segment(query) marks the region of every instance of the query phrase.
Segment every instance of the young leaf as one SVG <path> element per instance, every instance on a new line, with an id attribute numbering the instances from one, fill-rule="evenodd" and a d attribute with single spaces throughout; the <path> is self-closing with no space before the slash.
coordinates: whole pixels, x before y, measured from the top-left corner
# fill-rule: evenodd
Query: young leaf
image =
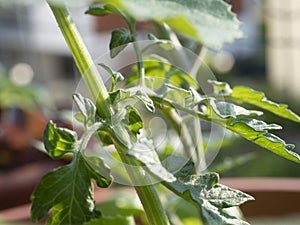
<path id="1" fill-rule="evenodd" d="M 123 28 L 118 28 L 112 32 L 112 35 L 109 47 L 110 47 L 110 54 L 111 58 L 113 58 L 117 56 L 127 45 L 129 43 L 133 41 L 133 37 L 132 36 L 127 29 Z"/>
<path id="2" fill-rule="evenodd" d="M 222 209 L 237 206 L 254 199 L 252 197 L 240 191 L 232 189 L 223 185 L 218 184 L 219 178 L 216 173 L 211 173 L 200 175 L 189 175 L 192 170 L 192 163 L 187 163 L 181 170 L 175 174 L 176 180 L 172 182 L 164 181 L 162 184 L 179 196 L 199 207 L 204 218 L 208 224 L 214 225 L 216 224 L 225 225 L 229 224 L 234 225 L 238 224 L 243 225 L 249 224 L 227 213 Z M 174 155 L 169 157 L 174 158 Z"/>
<path id="3" fill-rule="evenodd" d="M 111 100 L 115 106 L 120 102 L 130 98 L 139 100 L 140 102 L 144 104 L 148 111 L 153 112 L 155 111 L 155 107 L 152 100 L 151 99 L 144 91 L 140 90 L 126 90 L 120 89 L 116 91 L 111 93 L 110 94 Z"/>
<path id="4" fill-rule="evenodd" d="M 78 151 L 77 136 L 75 132 L 65 128 L 57 128 L 55 124 L 51 121 L 49 121 L 45 129 L 43 138 L 45 147 L 50 157 L 55 158 L 60 158 L 64 156 L 65 154 L 70 153 L 74 153 Z"/>
<path id="5" fill-rule="evenodd" d="M 93 122 L 95 118 L 96 112 L 96 107 L 93 102 L 89 99 L 88 98 L 84 98 L 81 94 L 77 93 L 74 93 L 73 96 L 73 100 L 79 109 L 80 111 L 81 117 L 80 115 L 76 115 L 76 117 L 74 117 L 79 119 L 79 121 L 82 120 L 82 116 L 83 116 L 84 120 L 84 124 L 88 124 L 89 122 Z"/>
<path id="6" fill-rule="evenodd" d="M 271 112 L 278 116 L 294 121 L 299 123 L 300 121 L 300 117 L 288 108 L 288 106 L 283 104 L 279 104 L 272 101 L 268 100 L 263 92 L 261 92 L 254 90 L 253 89 L 241 86 L 237 86 L 232 89 L 230 87 L 227 83 L 223 82 L 211 81 L 209 82 L 213 85 L 215 94 L 227 97 L 232 99 L 238 102 L 247 103 L 254 105 Z"/>
<path id="7" fill-rule="evenodd" d="M 137 0 L 100 0 L 97 2 L 111 4 L 120 9 L 137 20 L 154 20 L 161 23 L 164 22 L 177 31 L 191 37 L 209 47 L 214 48 L 220 48 L 224 43 L 231 42 L 235 39 L 243 36 L 239 28 L 240 24 L 235 15 L 230 12 L 230 6 L 222 0 L 188 0 L 190 1 L 182 0 L 153 0 L 149 1 Z"/>
<path id="8" fill-rule="evenodd" d="M 102 63 L 98 64 L 103 68 L 111 75 L 112 79 L 112 85 L 110 91 L 110 92 L 114 91 L 115 86 L 117 82 L 123 81 L 124 79 L 123 75 L 119 72 L 114 71 L 109 67 Z"/>
<path id="9" fill-rule="evenodd" d="M 138 90 L 138 92 L 137 90 L 133 96 L 141 101 L 145 106 L 148 110 L 148 111 L 153 112 L 155 111 L 155 107 L 152 100 L 149 97 L 146 93 L 140 90 Z"/>
<path id="10" fill-rule="evenodd" d="M 43 177 L 33 193 L 31 197 L 32 203 L 31 213 L 32 219 L 35 223 L 43 217 L 47 215 L 50 209 L 52 209 L 51 214 L 46 224 L 83 224 L 93 218 L 99 217 L 99 213 L 95 208 L 93 193 L 93 186 L 90 179 L 95 179 L 97 183 L 102 185 L 102 187 L 107 187 L 111 182 L 90 168 L 87 162 L 81 153 L 79 153 L 70 164 L 59 168 L 50 172 Z"/>

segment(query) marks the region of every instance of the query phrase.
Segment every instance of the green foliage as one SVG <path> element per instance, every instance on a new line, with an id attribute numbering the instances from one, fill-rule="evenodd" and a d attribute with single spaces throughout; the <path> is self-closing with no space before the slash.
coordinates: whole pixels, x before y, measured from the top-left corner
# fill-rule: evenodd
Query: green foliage
<path id="1" fill-rule="evenodd" d="M 100 128 L 101 124 L 93 123 L 79 141 L 77 138 L 77 134 L 74 132 L 65 128 L 58 128 L 50 121 L 45 130 L 44 139 L 45 147 L 49 155 L 54 158 L 60 158 L 69 153 L 73 154 L 73 159 L 71 163 L 50 172 L 43 177 L 31 197 L 32 203 L 31 213 L 33 221 L 37 221 L 48 214 L 51 208 L 51 214 L 47 222 L 49 224 L 83 224 L 93 218 L 97 218 L 100 214 L 95 208 L 93 193 L 93 186 L 91 179 L 95 180 L 97 185 L 104 188 L 109 186 L 111 182 L 110 171 L 109 169 L 100 158 L 85 155 L 85 151 L 88 141 L 96 130 Z M 90 104 L 81 105 L 78 102 L 84 102 L 82 96 L 76 94 L 74 96 L 82 112 L 86 112 L 92 108 Z M 97 169 L 94 168 L 90 165 L 94 165 Z M 85 102 L 90 102 L 85 99 Z"/>
<path id="2" fill-rule="evenodd" d="M 80 113 L 75 116 L 78 118 L 82 118 L 84 119 L 81 121 L 79 120 L 79 121 L 86 125 L 91 125 L 94 121 L 95 123 L 96 109 L 96 108 L 94 104 L 90 99 L 84 98 L 80 95 L 80 94 L 77 93 L 73 94 L 73 99 L 80 111 Z"/>
<path id="3" fill-rule="evenodd" d="M 111 87 L 110 92 L 114 91 L 115 87 L 117 82 L 123 81 L 124 79 L 123 75 L 119 72 L 114 71 L 109 67 L 104 64 L 100 63 L 99 65 L 103 68 L 111 75 L 112 79 L 112 83 Z"/>
<path id="4" fill-rule="evenodd" d="M 295 147 L 269 132 L 283 128 L 276 124 L 269 124 L 259 119 L 264 113 L 254 110 L 248 110 L 240 105 L 245 102 L 272 111 L 283 117 L 299 122 L 299 117 L 282 105 L 274 103 L 266 99 L 264 94 L 244 87 L 236 87 L 232 89 L 225 83 L 211 81 L 215 91 L 209 96 L 203 95 L 197 83 L 190 75 L 179 69 L 161 56 L 153 55 L 143 59 L 143 53 L 154 45 L 159 45 L 167 50 L 174 47 L 169 41 L 157 39 L 153 34 L 148 36 L 151 43 L 141 50 L 136 40 L 135 22 L 139 20 L 152 20 L 160 24 L 165 23 L 175 30 L 211 48 L 219 48 L 225 43 L 242 36 L 239 30 L 239 23 L 234 14 L 230 12 L 228 4 L 221 0 L 151 0 L 147 1 L 137 0 L 98 0 L 98 4 L 91 6 L 86 13 L 91 15 L 104 16 L 112 13 L 120 15 L 127 23 L 129 30 L 120 28 L 113 31 L 110 43 L 111 57 L 116 57 L 129 43 L 133 42 L 137 60 L 133 73 L 126 81 L 129 88 L 118 89 L 116 83 L 124 80 L 123 75 L 103 64 L 99 65 L 112 76 L 112 84 L 109 93 L 104 87 L 103 82 L 97 82 L 98 78 L 96 71 L 84 77 L 97 104 L 77 93 L 72 98 L 80 111 L 74 117 L 83 124 L 84 130 L 82 136 L 78 138 L 77 133 L 68 129 L 57 127 L 51 120 L 44 131 L 44 143 L 48 154 L 54 158 L 73 156 L 71 163 L 50 172 L 43 177 L 31 197 L 33 202 L 31 211 L 33 221 L 37 221 L 51 212 L 47 224 L 135 224 L 134 217 L 138 211 L 132 209 L 125 214 L 113 216 L 106 212 L 102 216 L 94 204 L 92 179 L 103 189 L 111 184 L 110 170 L 100 157 L 86 155 L 87 144 L 94 134 L 98 134 L 100 145 L 114 147 L 123 163 L 142 168 L 134 169 L 126 168 L 131 181 L 146 179 L 148 172 L 172 192 L 198 208 L 202 222 L 210 225 L 237 224 L 244 225 L 249 224 L 226 210 L 254 199 L 251 196 L 218 183 L 220 178 L 217 173 L 198 174 L 192 161 L 178 155 L 170 155 L 167 149 L 160 155 L 152 139 L 142 135 L 146 119 L 141 116 L 139 109 L 135 103 L 139 102 L 147 109 L 149 114 L 160 113 L 165 116 L 168 125 L 178 132 L 185 132 L 180 141 L 188 155 L 189 144 L 185 138 L 190 135 L 189 130 L 183 131 L 179 127 L 188 125 L 184 120 L 186 115 L 217 124 L 283 157 L 299 163 L 300 156 L 291 150 Z M 79 35 L 70 22 L 67 12 L 50 4 L 82 73 L 90 63 L 90 57 L 83 47 Z M 153 185 L 139 187 L 135 187 L 145 210 L 148 221 L 151 225 L 166 225 L 170 224 Z M 223 100 L 232 100 L 235 104 Z"/>
<path id="5" fill-rule="evenodd" d="M 66 154 L 68 153 L 72 153 L 77 151 L 77 134 L 74 132 L 70 130 L 63 128 L 57 128 L 55 124 L 51 121 L 47 124 L 45 131 L 44 132 L 44 144 L 47 151 L 49 155 L 53 158 L 60 158 Z"/>
<path id="6" fill-rule="evenodd" d="M 100 215 L 96 210 L 93 198 L 93 187 L 90 178 L 98 179 L 99 176 L 95 176 L 88 167 L 83 156 L 79 155 L 71 164 L 64 166 L 49 173 L 43 177 L 38 186 L 32 195 L 31 199 L 33 203 L 31 211 L 32 219 L 35 222 L 47 215 L 49 210 L 52 209 L 51 215 L 47 221 L 47 224 L 82 224 L 87 221 Z"/>
<path id="7" fill-rule="evenodd" d="M 110 54 L 111 58 L 113 58 L 117 56 L 127 45 L 129 43 L 133 41 L 133 37 L 132 36 L 127 29 L 123 28 L 118 28 L 112 32 L 112 35 L 109 47 L 110 47 Z"/>
<path id="8" fill-rule="evenodd" d="M 241 86 L 235 86 L 232 90 L 229 85 L 228 83 L 215 81 L 211 81 L 209 82 L 213 85 L 215 94 L 219 96 L 223 96 L 229 99 L 231 99 L 237 102 L 246 103 L 248 103 L 261 108 L 263 109 L 271 112 L 278 116 L 297 122 L 300 122 L 300 117 L 290 110 L 287 105 L 276 103 L 267 99 L 264 93 L 262 92 L 257 91 L 247 87 Z"/>
<path id="9" fill-rule="evenodd" d="M 220 48 L 224 43 L 231 42 L 235 39 L 243 36 L 239 28 L 240 24 L 235 15 L 230 12 L 228 4 L 221 0 L 188 0 L 190 1 L 182 0 L 151 0 L 147 1 L 139 0 L 99 0 L 96 2 L 106 4 L 109 6 L 98 5 L 99 9 L 97 14 L 102 16 L 109 13 L 109 11 L 115 13 L 115 10 L 107 10 L 110 8 L 117 8 L 136 20 L 153 20 L 162 23 L 166 23 L 175 30 L 195 39 L 196 40 L 209 47 L 216 48 Z M 91 13 L 95 14 L 97 6 L 93 6 Z"/>
<path id="10" fill-rule="evenodd" d="M 177 181 L 170 182 L 164 181 L 163 183 L 167 188 L 171 190 L 176 194 L 188 201 L 195 204 L 199 207 L 204 218 L 208 224 L 216 224 L 225 225 L 229 224 L 233 225 L 240 224 L 246 225 L 247 223 L 241 220 L 226 213 L 223 209 L 226 208 L 237 206 L 245 202 L 254 199 L 248 195 L 237 190 L 235 190 L 220 184 L 218 184 L 219 176 L 215 173 L 211 173 L 200 175 L 190 175 L 193 169 L 193 163 L 189 162 L 179 171 L 175 175 Z M 171 161 L 173 161 L 172 156 L 169 156 Z M 177 164 L 171 163 L 172 167 Z"/>

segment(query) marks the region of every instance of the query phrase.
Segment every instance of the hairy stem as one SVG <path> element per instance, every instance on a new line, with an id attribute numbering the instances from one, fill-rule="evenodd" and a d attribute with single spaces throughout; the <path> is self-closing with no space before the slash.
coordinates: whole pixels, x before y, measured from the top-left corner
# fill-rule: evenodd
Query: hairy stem
<path id="1" fill-rule="evenodd" d="M 67 9 L 63 6 L 54 4 L 49 2 L 49 5 L 55 17 L 61 31 L 63 35 L 74 58 L 76 65 L 86 84 L 93 98 L 96 102 L 98 112 L 102 117 L 106 118 L 110 117 L 112 113 L 111 104 L 109 104 L 109 96 L 105 86 L 97 69 L 82 39 Z"/>
<path id="2" fill-rule="evenodd" d="M 100 116 L 104 118 L 110 118 L 114 111 L 110 101 L 109 96 L 99 73 L 93 62 L 93 61 L 76 27 L 72 20 L 70 15 L 66 7 L 48 2 L 63 35 L 71 51 L 77 66 L 92 96 L 96 102 L 97 109 Z M 168 225 L 169 223 L 166 215 L 164 211 L 160 200 L 154 186 L 136 186 L 135 188 L 144 207 L 148 220 L 151 225 Z M 126 154 L 128 146 L 115 142 L 118 151 L 124 163 L 139 166 L 137 162 L 133 159 L 128 157 Z M 129 170 L 128 173 L 132 181 L 138 180 L 143 178 L 142 173 L 138 170 Z M 128 139 L 128 135 L 121 125 L 122 124 L 117 125 L 118 129 L 121 133 L 117 136 L 124 138 L 125 144 Z"/>

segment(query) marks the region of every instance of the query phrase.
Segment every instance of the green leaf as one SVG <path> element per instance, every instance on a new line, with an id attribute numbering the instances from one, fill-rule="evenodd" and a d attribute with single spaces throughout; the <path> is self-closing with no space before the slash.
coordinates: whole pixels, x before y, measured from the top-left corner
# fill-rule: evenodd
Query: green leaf
<path id="1" fill-rule="evenodd" d="M 219 176 L 215 173 L 209 173 L 201 175 L 188 175 L 191 171 L 191 163 L 187 163 L 182 169 L 182 171 L 175 173 L 176 181 L 170 182 L 164 181 L 162 184 L 179 196 L 199 207 L 204 218 L 208 224 L 216 225 L 215 224 L 221 225 L 230 224 L 234 225 L 239 224 L 244 225 L 249 224 L 239 219 L 230 215 L 223 210 L 223 209 L 235 206 L 238 206 L 250 200 L 253 200 L 253 198 L 247 194 L 240 192 L 242 191 L 235 190 L 220 184 L 218 184 Z M 169 157 L 174 158 L 174 155 Z"/>
<path id="2" fill-rule="evenodd" d="M 283 140 L 276 136 L 267 132 L 270 130 L 277 130 L 282 128 L 275 124 L 267 124 L 264 122 L 256 119 L 246 118 L 243 116 L 253 116 L 253 111 L 249 111 L 249 113 L 243 110 L 234 110 L 230 111 L 224 110 L 223 112 L 218 108 L 213 106 L 219 104 L 212 100 L 210 102 L 211 107 L 208 114 L 208 118 L 213 122 L 218 124 L 226 128 L 231 131 L 236 133 L 249 140 L 283 157 L 298 163 L 300 163 L 300 157 L 297 153 L 292 151 L 295 146 L 290 144 L 286 144 Z"/>
<path id="3" fill-rule="evenodd" d="M 300 117 L 288 108 L 288 106 L 284 104 L 279 104 L 272 101 L 268 100 L 263 92 L 260 92 L 247 87 L 239 86 L 237 86 L 232 89 L 230 87 L 227 83 L 223 82 L 211 81 L 209 82 L 213 85 L 215 94 L 227 97 L 239 102 L 252 104 L 253 105 L 269 111 L 278 116 L 294 121 L 299 123 L 300 121 Z"/>
<path id="4" fill-rule="evenodd" d="M 147 79 L 146 81 L 147 87 L 153 90 L 158 90 L 164 86 L 165 84 L 169 84 L 184 89 L 188 90 L 191 88 L 198 89 L 198 85 L 196 81 L 188 74 L 174 66 L 172 66 L 170 62 L 166 59 L 160 56 L 154 54 L 144 58 L 145 75 Z M 128 78 L 130 82 L 130 78 L 135 79 L 135 75 Z M 133 67 L 133 71 L 137 71 L 137 67 Z"/>
<path id="5" fill-rule="evenodd" d="M 263 113 L 259 111 L 253 110 L 248 110 L 240 106 L 230 103 L 222 101 L 214 101 L 212 98 L 209 102 L 210 106 L 218 116 L 225 119 L 228 118 L 236 118 L 247 117 L 245 118 L 253 117 L 257 117 L 263 115 Z M 208 110 L 207 113 L 209 112 Z"/>
<path id="6" fill-rule="evenodd" d="M 148 111 L 153 112 L 155 111 L 155 107 L 152 100 L 149 97 L 144 91 L 138 90 L 138 92 L 137 90 L 133 96 L 141 101 L 145 106 L 148 110 Z"/>
<path id="7" fill-rule="evenodd" d="M 95 5 L 91 5 L 87 11 L 84 13 L 87 14 L 97 16 L 104 16 L 108 15 L 112 13 L 118 13 L 118 10 L 116 8 L 109 4 L 104 4 L 106 5 L 100 4 L 93 4 Z"/>
<path id="8" fill-rule="evenodd" d="M 103 68 L 111 75 L 112 79 L 112 85 L 110 91 L 110 92 L 114 91 L 115 86 L 117 82 L 123 81 L 124 79 L 123 75 L 119 72 L 114 71 L 109 67 L 102 63 L 98 64 Z"/>
<path id="9" fill-rule="evenodd" d="M 74 153 L 78 151 L 77 135 L 76 132 L 70 130 L 65 128 L 57 128 L 55 124 L 51 121 L 49 121 L 45 129 L 43 138 L 45 147 L 49 155 L 53 158 L 60 158 L 64 156 L 65 154 L 70 153 Z"/>
<path id="10" fill-rule="evenodd" d="M 123 100 L 127 99 L 131 97 L 130 92 L 131 91 L 127 91 L 122 89 L 118 89 L 118 90 L 109 93 L 111 101 L 113 104 L 113 105 L 117 106 L 117 104 Z"/>
<path id="11" fill-rule="evenodd" d="M 110 96 L 111 100 L 116 107 L 117 105 L 117 104 L 127 99 L 131 98 L 139 100 L 140 102 L 144 104 L 148 111 L 153 112 L 155 111 L 155 107 L 152 100 L 151 99 L 145 92 L 141 90 L 137 90 L 133 89 L 132 90 L 128 89 L 129 90 L 118 89 L 117 91 L 113 92 L 110 93 Z"/>
<path id="12" fill-rule="evenodd" d="M 129 134 L 131 134 L 130 136 L 132 141 L 135 142 L 137 141 L 137 133 L 138 135 L 141 128 L 142 130 L 143 126 L 143 122 L 137 110 L 134 108 L 130 106 L 126 106 L 126 115 L 122 122 L 125 126 L 127 129 Z"/>
<path id="13" fill-rule="evenodd" d="M 111 58 L 113 58 L 117 56 L 127 45 L 129 43 L 133 41 L 134 39 L 127 29 L 123 28 L 117 28 L 119 29 L 115 29 L 112 33 L 112 35 L 109 47 L 110 47 L 110 54 Z"/>
<path id="14" fill-rule="evenodd" d="M 154 35 L 150 33 L 149 35 L 148 33 L 148 39 L 153 42 L 152 43 L 145 47 L 142 51 L 143 52 L 144 52 L 153 46 L 158 45 L 162 47 L 166 50 L 170 50 L 173 49 L 173 45 L 171 41 L 169 40 L 159 39 Z"/>
<path id="15" fill-rule="evenodd" d="M 150 172 L 155 176 L 163 180 L 166 180 L 172 182 L 175 178 L 172 173 L 171 173 L 165 169 L 161 163 L 161 162 L 155 149 L 155 147 L 152 141 L 146 138 L 139 138 L 137 142 L 133 143 L 133 146 L 128 150 L 127 154 L 131 156 L 132 156 L 145 165 Z"/>
<path id="16" fill-rule="evenodd" d="M 295 162 L 300 163 L 300 155 L 293 151 L 295 146 L 292 144 L 286 144 L 285 141 L 270 133 L 269 130 L 277 130 L 281 128 L 279 125 L 273 124 L 269 124 L 251 117 L 256 117 L 262 114 L 259 111 L 247 110 L 242 107 L 234 105 L 230 103 L 218 102 L 213 98 L 204 99 L 200 103 L 202 111 L 197 111 L 187 106 L 185 107 L 180 104 L 158 96 L 151 96 L 152 100 L 157 104 L 162 104 L 168 107 L 175 108 L 189 114 L 196 116 L 201 119 L 215 123 L 241 136 L 248 140 L 285 158 Z"/>
<path id="17" fill-rule="evenodd" d="M 98 0 L 98 2 L 112 4 L 117 8 L 119 8 L 127 14 L 137 20 L 153 20 L 162 23 L 166 23 L 175 30 L 196 40 L 211 48 L 220 48 L 224 43 L 231 42 L 235 39 L 243 36 L 239 29 L 240 23 L 237 19 L 235 14 L 231 13 L 229 4 L 221 0 L 188 0 L 190 1 L 182 0 L 151 0 L 147 1 L 141 0 Z"/>
<path id="18" fill-rule="evenodd" d="M 77 114 L 75 117 L 77 120 L 81 122 L 83 116 L 84 120 L 84 124 L 89 124 L 90 126 L 90 123 L 94 122 L 96 114 L 96 107 L 93 102 L 89 99 L 88 98 L 84 98 L 81 94 L 77 93 L 74 93 L 73 96 L 73 100 L 79 109 L 82 116 L 81 116 Z"/>
<path id="19" fill-rule="evenodd" d="M 84 224 L 86 225 L 134 225 L 136 224 L 133 216 L 114 216 L 110 217 L 106 216 L 98 219 L 94 219 L 87 223 Z"/>
<path id="20" fill-rule="evenodd" d="M 107 187 L 110 183 L 110 181 L 103 177 L 92 169 L 91 168 L 81 153 L 78 153 L 74 159 L 70 164 L 59 168 L 50 172 L 43 177 L 33 193 L 31 197 L 32 203 L 31 213 L 32 219 L 35 223 L 43 217 L 47 215 L 51 208 L 51 213 L 47 221 L 47 224 L 83 224 L 93 218 L 99 217 L 100 213 L 95 208 L 93 193 L 93 187 L 91 179 L 96 179 L 98 186 L 100 183 L 103 187 Z"/>

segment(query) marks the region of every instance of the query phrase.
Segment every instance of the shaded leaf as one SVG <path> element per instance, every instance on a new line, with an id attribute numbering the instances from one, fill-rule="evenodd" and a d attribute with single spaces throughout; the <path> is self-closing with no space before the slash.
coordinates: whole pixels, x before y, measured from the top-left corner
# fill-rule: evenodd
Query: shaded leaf
<path id="1" fill-rule="evenodd" d="M 53 158 L 60 158 L 64 156 L 65 154 L 70 153 L 74 153 L 78 151 L 77 140 L 77 136 L 76 132 L 70 130 L 65 128 L 57 128 L 55 124 L 51 121 L 49 121 L 45 129 L 43 138 L 45 147 L 49 155 Z"/>
<path id="2" fill-rule="evenodd" d="M 275 103 L 275 102 L 268 100 L 263 92 L 260 92 L 247 87 L 239 86 L 237 86 L 232 89 L 230 87 L 227 83 L 224 82 L 210 81 L 214 88 L 215 94 L 227 97 L 232 99 L 238 102 L 247 103 L 254 105 L 261 108 L 269 111 L 276 115 L 296 122 L 300 122 L 300 117 L 288 108 L 288 106 L 284 104 Z"/>
<path id="3" fill-rule="evenodd" d="M 123 28 L 119 28 L 112 31 L 112 33 L 111 40 L 109 46 L 110 50 L 110 54 L 111 58 L 113 58 L 117 56 L 127 45 L 129 43 L 133 41 L 133 37 L 132 36 L 127 29 Z"/>
<path id="4" fill-rule="evenodd" d="M 231 42 L 235 39 L 243 36 L 240 30 L 239 31 L 240 24 L 236 17 L 236 15 L 230 12 L 230 6 L 225 2 L 221 0 L 188 0 L 190 1 L 182 0 L 152 0 L 148 1 L 138 0 L 98 0 L 98 2 L 112 4 L 137 20 L 154 20 L 161 23 L 164 22 L 177 31 L 191 37 L 209 47 L 216 48 L 220 48 L 224 43 Z"/>
<path id="5" fill-rule="evenodd" d="M 137 110 L 134 108 L 130 106 L 126 106 L 126 115 L 122 122 L 125 126 L 127 129 L 129 134 L 133 134 L 131 135 L 130 136 L 132 141 L 135 142 L 137 141 L 137 133 L 138 135 L 141 128 L 142 130 L 143 126 L 143 122 Z"/>
<path id="6" fill-rule="evenodd" d="M 50 172 L 43 177 L 33 193 L 31 197 L 32 202 L 31 213 L 32 219 L 35 223 L 48 214 L 48 213 L 51 208 L 51 213 L 47 221 L 47 224 L 83 224 L 93 218 L 99 217 L 100 213 L 95 208 L 93 192 L 93 186 L 90 179 L 95 179 L 97 183 L 103 185 L 103 187 L 107 187 L 111 181 L 107 180 L 92 169 L 82 155 L 79 153 L 70 164 L 59 168 Z"/>

